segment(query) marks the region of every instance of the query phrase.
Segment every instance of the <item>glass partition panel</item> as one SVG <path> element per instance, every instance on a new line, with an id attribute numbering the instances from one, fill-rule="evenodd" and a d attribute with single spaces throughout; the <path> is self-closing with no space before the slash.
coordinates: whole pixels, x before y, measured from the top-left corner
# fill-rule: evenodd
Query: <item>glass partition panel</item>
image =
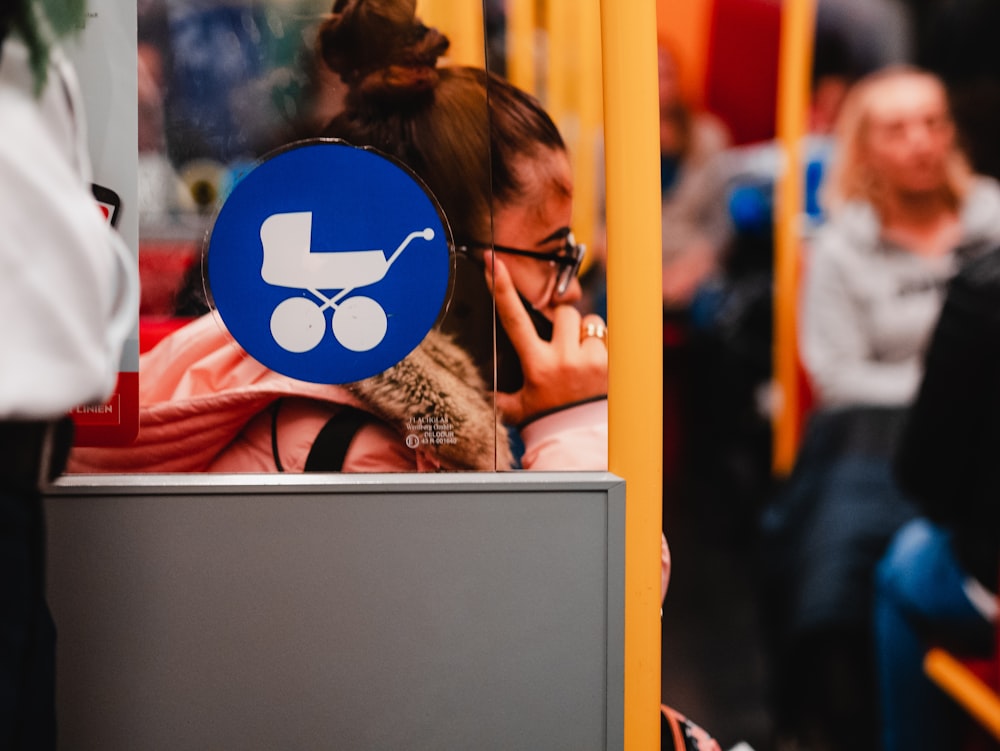
<path id="1" fill-rule="evenodd" d="M 412 17 L 408 2 L 379 17 L 370 6 L 317 0 L 149 0 L 138 4 L 138 183 L 141 429 L 134 444 L 120 448 L 79 448 L 71 472 L 502 470 L 511 469 L 604 470 L 607 463 L 607 350 L 604 285 L 599 3 L 546 3 L 524 23 L 516 4 L 470 0 L 420 0 Z M 512 45 L 514 25 L 531 29 L 532 45 Z M 507 72 L 523 71 L 529 54 L 534 78 L 513 84 Z"/>

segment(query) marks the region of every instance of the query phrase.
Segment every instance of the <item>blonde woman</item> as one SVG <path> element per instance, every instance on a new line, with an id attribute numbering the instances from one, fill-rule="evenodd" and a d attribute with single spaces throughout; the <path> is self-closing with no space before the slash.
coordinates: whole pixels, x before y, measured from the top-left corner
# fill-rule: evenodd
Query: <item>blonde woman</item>
<path id="1" fill-rule="evenodd" d="M 836 153 L 826 188 L 830 219 L 813 238 L 802 295 L 800 335 L 802 359 L 815 392 L 816 403 L 796 470 L 775 504 L 765 513 L 764 530 L 774 556 L 769 580 L 776 616 L 778 697 L 784 697 L 784 721 L 799 734 L 832 748 L 874 749 L 876 741 L 870 625 L 872 569 L 893 533 L 916 513 L 911 503 L 895 485 L 890 466 L 898 431 L 920 381 L 925 347 L 941 309 L 945 287 L 964 262 L 983 254 L 1000 242 L 1000 189 L 992 180 L 973 174 L 959 148 L 944 86 L 936 77 L 914 68 L 888 68 L 861 80 L 848 94 L 838 122 Z"/>
<path id="2" fill-rule="evenodd" d="M 838 127 L 838 155 L 830 174 L 827 197 L 832 219 L 818 234 L 808 264 L 802 311 L 802 353 L 821 408 L 857 405 L 904 406 L 913 398 L 921 373 L 921 359 L 928 336 L 941 308 L 943 289 L 962 261 L 981 254 L 1000 238 L 1000 190 L 992 180 L 972 174 L 958 146 L 944 86 L 935 76 L 912 68 L 890 68 L 861 81 L 848 97 Z"/>

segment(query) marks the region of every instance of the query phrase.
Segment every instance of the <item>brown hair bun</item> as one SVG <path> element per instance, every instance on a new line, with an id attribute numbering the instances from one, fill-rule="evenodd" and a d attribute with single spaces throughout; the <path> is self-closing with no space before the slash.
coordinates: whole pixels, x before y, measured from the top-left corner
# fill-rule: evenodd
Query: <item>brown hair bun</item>
<path id="1" fill-rule="evenodd" d="M 437 60 L 448 48 L 450 40 L 435 29 L 426 28 L 415 16 L 416 0 L 336 0 L 331 11 L 319 30 L 320 53 L 326 65 L 349 86 L 348 105 L 358 107 L 365 103 L 380 104 L 394 104 L 408 102 L 433 89 L 438 80 Z"/>

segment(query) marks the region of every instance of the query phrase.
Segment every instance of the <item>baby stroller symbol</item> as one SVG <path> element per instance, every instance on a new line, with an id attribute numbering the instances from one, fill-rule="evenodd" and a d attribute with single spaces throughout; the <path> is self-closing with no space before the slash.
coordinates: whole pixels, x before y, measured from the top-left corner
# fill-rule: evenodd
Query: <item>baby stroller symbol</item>
<path id="1" fill-rule="evenodd" d="M 410 233 L 387 259 L 384 250 L 369 250 L 334 252 L 311 252 L 312 212 L 273 214 L 262 223 L 260 233 L 263 249 L 262 280 L 271 285 L 308 291 L 322 303 L 303 297 L 289 298 L 280 303 L 271 314 L 270 331 L 276 343 L 288 352 L 301 353 L 317 348 L 325 335 L 326 325 L 325 309 L 333 308 L 331 328 L 336 339 L 347 349 L 358 352 L 369 351 L 383 341 L 389 325 L 385 311 L 375 299 L 359 295 L 348 297 L 356 288 L 375 284 L 385 277 L 393 263 L 415 238 L 432 241 L 435 235 L 432 227 Z M 320 290 L 340 289 L 332 298 L 321 294 Z"/>

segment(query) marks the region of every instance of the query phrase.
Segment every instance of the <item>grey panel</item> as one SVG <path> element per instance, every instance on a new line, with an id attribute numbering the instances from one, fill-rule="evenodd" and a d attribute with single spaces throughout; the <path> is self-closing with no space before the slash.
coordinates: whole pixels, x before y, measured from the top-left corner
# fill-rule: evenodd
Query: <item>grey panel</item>
<path id="1" fill-rule="evenodd" d="M 69 479 L 48 500 L 50 602 L 59 631 L 59 714 L 61 747 L 75 751 L 218 749 L 565 749 L 575 751 L 622 748 L 624 483 L 609 475 L 515 475 L 337 478 L 218 477 Z"/>

